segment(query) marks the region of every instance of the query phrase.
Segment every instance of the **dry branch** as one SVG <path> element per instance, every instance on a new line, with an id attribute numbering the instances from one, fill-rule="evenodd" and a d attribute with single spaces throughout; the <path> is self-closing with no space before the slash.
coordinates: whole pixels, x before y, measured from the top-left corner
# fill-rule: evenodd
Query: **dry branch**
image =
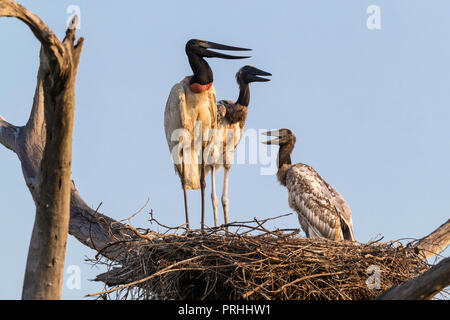
<path id="1" fill-rule="evenodd" d="M 15 145 L 15 141 L 17 136 L 19 132 L 19 128 L 10 124 L 0 115 L 0 143 L 10 150 L 15 150 L 16 146 Z"/>
<path id="2" fill-rule="evenodd" d="M 450 244 L 450 220 L 447 220 L 447 222 L 443 224 L 438 228 L 430 234 L 418 241 L 415 248 L 423 254 L 425 258 L 429 258 L 439 254 L 442 251 Z"/>

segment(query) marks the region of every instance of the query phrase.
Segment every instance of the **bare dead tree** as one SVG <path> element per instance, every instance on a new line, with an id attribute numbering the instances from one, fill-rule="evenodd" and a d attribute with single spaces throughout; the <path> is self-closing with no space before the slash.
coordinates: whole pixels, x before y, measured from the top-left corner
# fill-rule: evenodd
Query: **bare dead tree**
<path id="1" fill-rule="evenodd" d="M 82 48 L 82 39 L 75 45 L 74 29 L 68 29 L 64 39 L 61 43 L 44 22 L 14 1 L 0 1 L 0 16 L 18 18 L 27 24 L 41 43 L 41 65 L 38 76 L 38 90 L 41 94 L 28 123 L 24 128 L 18 128 L 9 124 L 2 118 L 2 135 L 6 140 L 7 147 L 16 150 L 21 137 L 30 148 L 32 140 L 39 138 L 39 147 L 36 151 L 41 156 L 30 159 L 33 163 L 36 212 L 35 221 L 29 248 L 22 295 L 22 299 L 57 299 L 61 298 L 64 270 L 65 252 L 69 225 L 72 151 L 72 140 L 75 104 L 75 81 Z M 23 168 L 27 171 L 32 168 Z"/>
<path id="2" fill-rule="evenodd" d="M 73 128 L 73 114 L 75 102 L 75 81 L 83 43 L 82 37 L 75 44 L 75 29 L 68 29 L 64 40 L 60 41 L 41 19 L 14 1 L 10 0 L 0 0 L 0 17 L 15 17 L 26 23 L 41 44 L 40 61 L 34 98 L 29 119 L 25 126 L 16 126 L 8 122 L 0 114 L 0 143 L 17 155 L 21 163 L 23 176 L 36 205 L 36 220 L 30 246 L 30 254 L 27 264 L 27 274 L 24 285 L 23 298 L 58 298 L 62 289 L 54 290 L 57 294 L 49 295 L 49 283 L 51 288 L 62 288 L 61 267 L 62 259 L 55 259 L 65 248 L 65 237 L 67 233 L 67 216 L 54 220 L 58 213 L 67 210 L 68 202 L 67 192 L 70 187 L 70 219 L 68 227 L 69 233 L 82 243 L 109 259 L 121 262 L 124 247 L 137 236 L 121 223 L 92 209 L 84 202 L 74 184 L 67 182 L 70 174 L 71 158 L 71 144 L 68 140 Z M 447 222 L 417 244 L 417 249 L 427 257 L 436 255 L 450 243 L 450 221 Z M 37 275 L 37 271 L 48 266 L 55 270 L 54 277 L 46 278 L 47 282 L 37 285 L 30 283 Z M 37 263 L 35 256 L 45 256 L 46 263 Z M 60 155 L 57 150 L 62 150 Z"/>
<path id="3" fill-rule="evenodd" d="M 42 191 L 42 181 L 46 180 L 41 176 L 41 168 L 48 171 L 49 159 L 44 162 L 45 150 L 47 142 L 47 131 L 49 131 L 49 139 L 60 141 L 64 138 L 51 136 L 60 133 L 58 126 L 67 124 L 58 123 L 55 119 L 60 120 L 73 110 L 75 99 L 75 80 L 83 43 L 83 37 L 75 44 L 75 28 L 67 30 L 65 39 L 61 42 L 41 19 L 14 1 L 8 0 L 0 0 L 0 17 L 15 17 L 27 24 L 41 44 L 40 59 L 36 88 L 30 115 L 25 126 L 16 126 L 10 123 L 0 115 L 0 144 L 15 153 L 21 162 L 23 175 L 27 186 L 36 204 L 44 203 L 41 199 Z M 126 233 L 122 232 L 124 225 L 93 210 L 81 198 L 73 182 L 69 185 L 70 191 L 70 215 L 69 234 L 73 235 L 83 244 L 97 251 L 104 249 L 102 253 L 106 258 L 117 259 L 118 248 L 105 249 L 111 241 L 121 241 Z M 54 173 L 46 171 L 46 174 L 55 177 Z M 65 166 L 66 174 L 68 163 L 62 161 Z M 51 151 L 49 146 L 47 158 Z"/>

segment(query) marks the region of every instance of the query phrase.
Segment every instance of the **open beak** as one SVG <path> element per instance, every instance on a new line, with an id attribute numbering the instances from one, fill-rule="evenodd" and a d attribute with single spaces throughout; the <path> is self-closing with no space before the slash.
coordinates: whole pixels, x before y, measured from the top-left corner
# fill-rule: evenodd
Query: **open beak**
<path id="1" fill-rule="evenodd" d="M 199 45 L 205 49 L 202 53 L 202 56 L 210 58 L 217 57 L 215 58 L 230 59 L 239 59 L 250 58 L 250 56 L 237 56 L 225 54 L 213 51 L 206 49 L 212 49 L 230 51 L 251 51 L 252 49 L 236 47 L 224 45 L 212 42 L 206 41 L 202 41 Z"/>
<path id="2" fill-rule="evenodd" d="M 261 76 L 272 76 L 272 74 L 256 68 L 254 67 L 250 67 L 252 68 L 248 71 L 247 78 L 249 80 L 252 82 L 266 82 L 271 80 L 269 79 L 268 79 L 260 77 Z"/>
<path id="3" fill-rule="evenodd" d="M 281 135 L 279 130 L 272 130 L 274 131 L 270 131 L 262 133 L 264 135 L 272 137 L 278 137 L 275 139 L 266 141 L 262 141 L 263 144 L 270 145 L 279 145 L 281 142 L 282 135 Z"/>

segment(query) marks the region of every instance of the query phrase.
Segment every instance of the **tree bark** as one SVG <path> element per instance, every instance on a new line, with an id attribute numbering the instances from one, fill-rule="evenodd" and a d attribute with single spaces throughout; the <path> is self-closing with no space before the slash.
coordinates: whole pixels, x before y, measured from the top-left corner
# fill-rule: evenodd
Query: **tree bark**
<path id="1" fill-rule="evenodd" d="M 450 219 L 445 223 L 443 224 L 433 232 L 427 236 L 423 238 L 416 244 L 416 248 L 420 253 L 423 257 L 427 259 L 434 256 L 438 254 L 446 248 L 450 243 Z"/>
<path id="2" fill-rule="evenodd" d="M 73 30 L 68 30 L 63 45 L 65 49 L 64 64 L 55 66 L 52 70 L 58 71 L 48 73 L 44 79 L 44 115 L 46 127 L 46 140 L 38 177 L 38 194 L 36 204 L 36 216 L 30 243 L 22 295 L 22 299 L 61 299 L 63 283 L 65 254 L 70 215 L 70 205 L 72 150 L 72 140 L 75 105 L 75 93 L 76 71 L 78 67 L 78 56 L 81 46 L 77 47 L 73 46 L 74 40 L 74 34 Z"/>

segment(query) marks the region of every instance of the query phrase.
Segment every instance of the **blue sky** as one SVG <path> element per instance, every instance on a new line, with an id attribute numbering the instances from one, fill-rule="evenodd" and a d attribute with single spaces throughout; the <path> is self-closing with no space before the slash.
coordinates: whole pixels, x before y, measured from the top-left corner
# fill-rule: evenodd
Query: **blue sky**
<path id="1" fill-rule="evenodd" d="M 450 89 L 449 1 L 382 0 L 362 1 L 197 1 L 131 2 L 128 7 L 118 1 L 25 1 L 21 4 L 39 15 L 62 39 L 69 14 L 65 11 L 70 4 L 81 8 L 81 29 L 77 34 L 86 38 L 77 83 L 77 105 L 74 138 L 73 178 L 83 198 L 95 208 L 102 202 L 101 211 L 117 220 L 129 217 L 150 198 L 149 207 L 132 221 L 135 226 L 152 227 L 147 221 L 150 207 L 157 219 L 170 226 L 184 223 L 183 199 L 179 179 L 174 173 L 165 139 L 163 124 L 164 108 L 171 86 L 191 73 L 184 51 L 185 41 L 194 38 L 252 48 L 252 58 L 245 61 L 208 60 L 214 72 L 218 99 L 235 99 L 239 93 L 233 75 L 245 63 L 273 73 L 272 82 L 253 84 L 247 128 L 260 129 L 291 128 L 298 139 L 291 160 L 311 165 L 344 196 L 352 210 L 355 238 L 363 243 L 383 235 L 386 240 L 423 237 L 449 218 L 450 162 Z M 4 262 L 0 264 L 0 299 L 20 299 L 28 246 L 33 223 L 34 204 L 23 180 L 19 162 L 14 154 L 0 147 L 0 199 L 1 209 L 0 240 Z M 32 102 L 38 65 L 39 43 L 22 22 L 1 18 L 0 23 L 0 114 L 16 125 L 25 124 Z M 260 176 L 260 165 L 234 165 L 230 179 L 230 215 L 232 220 L 262 219 L 293 211 L 288 206 L 286 190 L 278 184 L 275 176 Z M 85 257 L 92 257 L 96 254 L 69 236 L 66 264 L 80 266 L 82 281 L 80 290 L 64 288 L 64 299 L 81 299 L 85 294 L 101 291 L 102 285 L 88 281 L 104 270 L 85 264 Z M 366 27 L 367 7 L 374 4 L 381 8 L 381 30 L 370 30 Z M 198 227 L 200 220 L 200 192 L 189 192 L 191 222 Z M 298 227 L 297 218 L 293 215 L 273 223 L 276 227 Z M 212 224 L 212 209 L 207 201 L 207 224 Z M 222 171 L 218 175 L 217 188 L 221 191 Z"/>

